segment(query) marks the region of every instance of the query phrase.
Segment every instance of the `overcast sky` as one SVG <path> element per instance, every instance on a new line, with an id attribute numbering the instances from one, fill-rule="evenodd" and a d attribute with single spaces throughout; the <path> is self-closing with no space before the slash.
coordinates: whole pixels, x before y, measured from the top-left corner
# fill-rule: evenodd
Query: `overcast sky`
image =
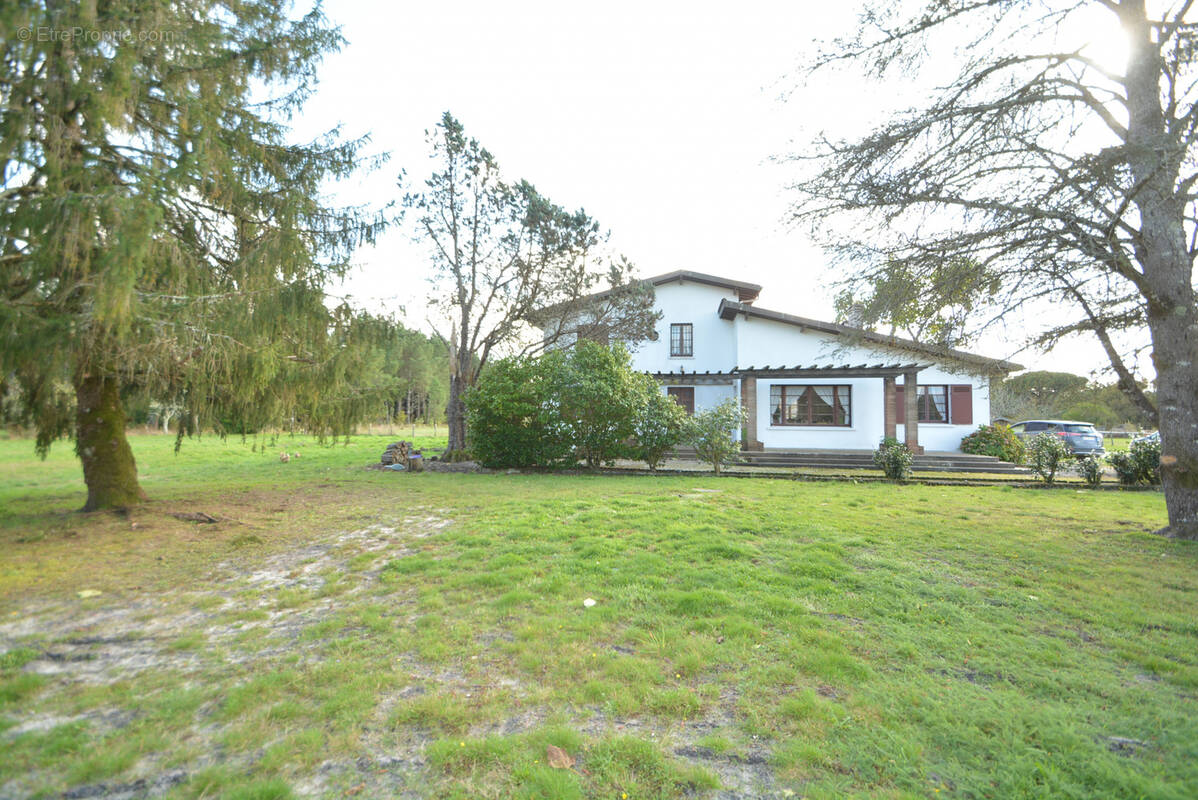
<path id="1" fill-rule="evenodd" d="M 831 320 L 833 275 L 821 251 L 784 221 L 789 203 L 787 168 L 771 159 L 803 148 L 820 131 L 863 132 L 881 119 L 905 87 L 873 85 L 856 76 L 805 81 L 800 67 L 816 41 L 853 30 L 857 3 L 847 0 L 723 4 L 683 3 L 423 3 L 329 0 L 325 12 L 342 28 L 349 45 L 322 65 L 320 87 L 296 128 L 308 135 L 340 123 L 346 136 L 371 135 L 373 150 L 391 153 L 389 166 L 338 188 L 338 201 L 381 203 L 401 197 L 395 181 L 400 168 L 417 184 L 431 167 L 424 133 L 448 109 L 497 157 L 507 178 L 525 177 L 554 201 L 569 208 L 583 207 L 612 233 L 612 244 L 647 276 L 684 268 L 760 283 L 762 307 Z M 406 310 L 405 321 L 424 328 L 428 266 L 404 229 L 396 229 L 358 255 L 359 267 L 343 290 L 373 309 Z M 1088 342 L 1064 346 L 1049 354 L 1021 352 L 1018 330 L 988 336 L 968 349 L 995 357 L 1009 357 L 1031 367 L 1087 373 L 1105 364 L 1100 348 Z"/>

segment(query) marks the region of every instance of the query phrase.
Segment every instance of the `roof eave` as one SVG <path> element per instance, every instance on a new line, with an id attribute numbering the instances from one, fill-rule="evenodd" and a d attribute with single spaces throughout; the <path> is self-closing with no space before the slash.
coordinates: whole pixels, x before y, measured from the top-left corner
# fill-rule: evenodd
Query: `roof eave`
<path id="1" fill-rule="evenodd" d="M 939 345 L 931 345 L 836 323 L 831 323 L 759 308 L 726 299 L 721 300 L 718 312 L 721 319 L 731 320 L 738 314 L 760 318 L 840 336 L 860 338 L 880 345 L 917 352 L 982 368 L 989 375 L 1002 375 L 1022 370 L 1023 366 L 1009 361 L 982 356 Z"/>

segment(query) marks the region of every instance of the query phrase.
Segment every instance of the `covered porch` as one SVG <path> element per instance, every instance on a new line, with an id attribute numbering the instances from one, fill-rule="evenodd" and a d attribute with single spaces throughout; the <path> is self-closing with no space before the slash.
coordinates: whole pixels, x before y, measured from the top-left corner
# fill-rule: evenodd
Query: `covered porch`
<path id="1" fill-rule="evenodd" d="M 918 375 L 924 365 L 911 364 L 885 364 L 737 367 L 725 372 L 690 372 L 684 371 L 651 373 L 676 397 L 688 387 L 725 387 L 731 396 L 738 395 L 746 413 L 746 421 L 741 437 L 741 449 L 749 453 L 771 450 L 872 450 L 883 437 L 897 438 L 899 418 L 897 380 L 902 377 L 904 390 L 901 394 L 904 410 L 903 439 L 913 453 L 923 454 L 919 444 Z M 797 424 L 779 419 L 779 409 L 772 407 L 771 387 L 798 386 L 822 391 L 820 396 L 826 396 L 832 387 L 844 391 L 845 399 L 836 394 L 837 409 L 844 419 L 833 419 L 832 424 Z M 691 410 L 695 406 L 691 392 Z"/>

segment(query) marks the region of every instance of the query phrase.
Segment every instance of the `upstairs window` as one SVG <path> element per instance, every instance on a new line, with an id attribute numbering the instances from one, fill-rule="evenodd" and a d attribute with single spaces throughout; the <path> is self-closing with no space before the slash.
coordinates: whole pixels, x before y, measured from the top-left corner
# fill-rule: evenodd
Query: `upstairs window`
<path id="1" fill-rule="evenodd" d="M 670 357 L 693 357 L 693 323 L 672 323 L 670 327 Z"/>

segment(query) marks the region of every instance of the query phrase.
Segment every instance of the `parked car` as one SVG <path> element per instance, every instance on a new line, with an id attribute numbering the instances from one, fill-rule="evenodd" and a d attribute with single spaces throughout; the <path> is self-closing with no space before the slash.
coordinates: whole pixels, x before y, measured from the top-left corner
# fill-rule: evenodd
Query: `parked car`
<path id="1" fill-rule="evenodd" d="M 1133 444 L 1141 442 L 1155 442 L 1159 443 L 1160 439 L 1160 434 L 1158 430 L 1149 434 L 1132 439 Z"/>
<path id="2" fill-rule="evenodd" d="M 1105 454 L 1104 441 L 1101 434 L 1092 423 L 1063 420 L 1029 420 L 1016 423 L 1010 426 L 1011 430 L 1021 439 L 1027 442 L 1043 433 L 1051 433 L 1060 436 L 1071 452 L 1076 456 Z"/>

